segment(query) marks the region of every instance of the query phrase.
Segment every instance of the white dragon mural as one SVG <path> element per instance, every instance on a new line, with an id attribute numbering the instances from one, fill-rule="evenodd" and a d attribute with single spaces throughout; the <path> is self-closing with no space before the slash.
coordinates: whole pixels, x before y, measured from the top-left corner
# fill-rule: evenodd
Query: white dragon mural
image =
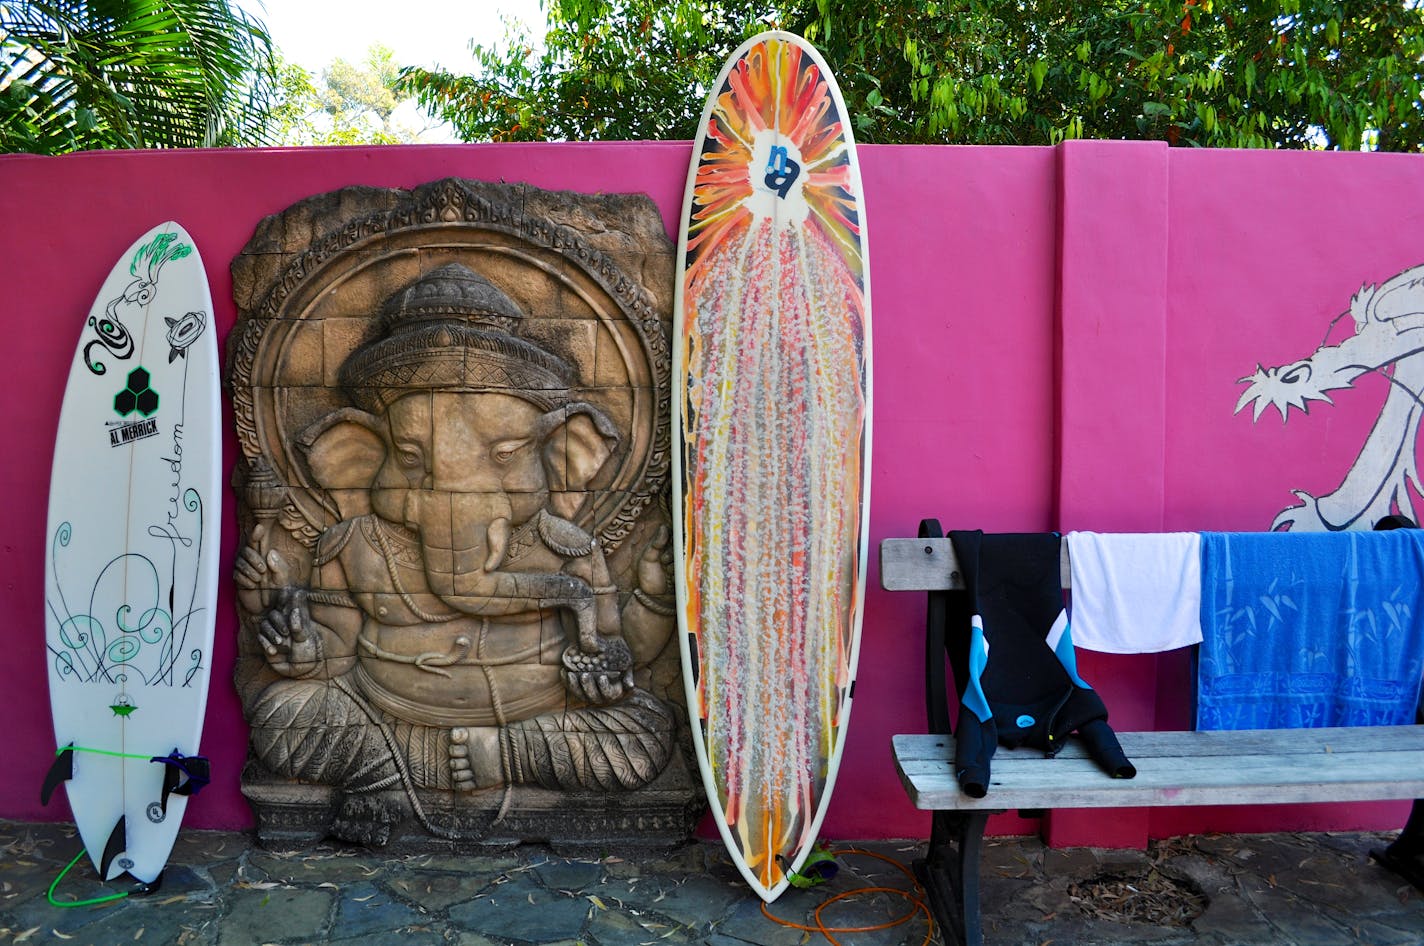
<path id="1" fill-rule="evenodd" d="M 1355 335 L 1336 345 L 1324 344 L 1305 359 L 1276 367 L 1262 367 L 1237 382 L 1249 385 L 1236 404 L 1235 414 L 1252 404 L 1254 424 L 1269 406 L 1278 408 L 1283 422 L 1288 422 L 1291 407 L 1307 414 L 1311 400 L 1334 405 L 1329 392 L 1353 387 L 1357 377 L 1374 372 L 1389 380 L 1388 394 L 1380 414 L 1346 476 L 1334 491 L 1317 497 L 1298 489 L 1292 491 L 1302 504 L 1284 508 L 1272 522 L 1271 530 L 1330 531 L 1371 528 L 1377 520 L 1396 513 L 1420 520 L 1409 491 L 1421 492 L 1417 461 L 1417 441 L 1424 410 L 1424 264 L 1400 272 L 1377 287 L 1366 283 L 1351 299 L 1348 311 L 1355 324 Z M 1343 312 L 1332 321 L 1325 340 L 1344 316 Z"/>

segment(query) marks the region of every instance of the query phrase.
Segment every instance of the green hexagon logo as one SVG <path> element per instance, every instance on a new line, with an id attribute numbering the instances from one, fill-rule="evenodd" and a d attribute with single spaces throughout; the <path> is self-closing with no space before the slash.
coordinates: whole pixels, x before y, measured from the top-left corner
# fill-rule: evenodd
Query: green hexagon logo
<path id="1" fill-rule="evenodd" d="M 116 394 L 114 400 L 114 409 L 122 418 L 136 412 L 147 418 L 157 411 L 159 404 L 159 394 L 150 387 L 152 375 L 140 365 L 129 373 L 125 388 Z"/>

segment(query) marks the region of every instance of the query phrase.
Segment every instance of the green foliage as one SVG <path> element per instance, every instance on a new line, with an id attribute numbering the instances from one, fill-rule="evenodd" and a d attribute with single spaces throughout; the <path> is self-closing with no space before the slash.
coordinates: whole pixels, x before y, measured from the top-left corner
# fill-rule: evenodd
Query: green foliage
<path id="1" fill-rule="evenodd" d="M 980 0 L 883 0 L 871 12 L 856 0 L 819 0 L 808 30 L 838 72 L 864 140 L 1042 144 L 1073 138 L 1140 138 L 1203 146 L 1418 150 L 1424 143 L 1424 76 L 1424 10 L 1415 0 L 1274 0 L 1045 0 L 1027 5 Z"/>
<path id="2" fill-rule="evenodd" d="M 773 22 L 812 39 L 836 71 L 861 141 L 1050 144 L 1069 138 L 1141 138 L 1204 146 L 1418 150 L 1424 146 L 1424 4 L 1414 0 L 1038 0 L 1032 3 L 979 0 L 780 0 L 754 5 L 743 0 L 545 0 L 550 26 L 542 44 L 514 30 L 498 45 L 473 47 L 479 67 L 472 76 L 414 68 L 402 72 L 402 85 L 466 139 L 692 138 L 705 94 L 724 57 L 743 39 Z"/>
<path id="3" fill-rule="evenodd" d="M 271 44 L 263 25 L 223 0 L 21 0 L 0 3 L 0 151 L 54 154 L 83 149 L 212 146 L 267 143 L 268 116 L 276 83 Z"/>
<path id="4" fill-rule="evenodd" d="M 741 0 L 707 3 L 700 0 L 544 0 L 549 26 L 542 43 L 508 24 L 503 44 L 471 47 L 479 67 L 474 76 L 412 67 L 402 71 L 402 86 L 430 112 L 451 123 L 463 140 L 632 139 L 692 138 L 707 89 L 716 76 L 724 56 L 744 39 L 766 27 L 756 20 L 768 6 Z"/>
<path id="5" fill-rule="evenodd" d="M 305 68 L 279 58 L 280 104 L 274 113 L 276 140 L 285 145 L 340 145 L 409 143 L 417 140 L 418 130 L 401 125 L 394 114 L 402 100 L 397 93 L 399 70 L 392 50 L 378 43 L 370 48 L 363 64 L 353 64 L 341 58 L 334 59 L 322 72 L 319 81 Z"/>

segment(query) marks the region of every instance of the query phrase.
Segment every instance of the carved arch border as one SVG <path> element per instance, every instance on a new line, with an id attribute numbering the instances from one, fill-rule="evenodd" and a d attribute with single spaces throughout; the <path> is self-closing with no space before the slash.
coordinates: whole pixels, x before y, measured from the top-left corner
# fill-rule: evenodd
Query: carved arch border
<path id="1" fill-rule="evenodd" d="M 653 381 L 651 389 L 633 398 L 632 427 L 650 432 L 644 450 L 627 452 L 598 499 L 581 514 L 581 524 L 597 533 L 611 552 L 630 534 L 645 511 L 667 487 L 671 463 L 671 433 L 667 415 L 671 386 L 671 357 L 668 320 L 660 317 L 649 291 L 573 228 L 521 210 L 507 199 L 523 193 L 527 185 L 496 185 L 447 177 L 406 191 L 376 192 L 397 195 L 393 208 L 365 214 L 319 236 L 276 274 L 251 310 L 242 312 L 228 344 L 228 375 L 238 440 L 247 467 L 241 471 L 250 490 L 263 494 L 295 537 L 310 546 L 337 513 L 292 447 L 293 436 L 280 437 L 285 455 L 275 456 L 266 449 L 266 428 L 281 424 L 275 399 L 261 392 L 281 389 L 257 376 L 264 353 L 291 342 L 294 328 L 305 320 L 300 316 L 317 298 L 374 261 L 431 249 L 513 255 L 586 303 L 633 376 L 637 356 Z M 567 269 L 540 258 L 537 250 L 553 254 Z"/>

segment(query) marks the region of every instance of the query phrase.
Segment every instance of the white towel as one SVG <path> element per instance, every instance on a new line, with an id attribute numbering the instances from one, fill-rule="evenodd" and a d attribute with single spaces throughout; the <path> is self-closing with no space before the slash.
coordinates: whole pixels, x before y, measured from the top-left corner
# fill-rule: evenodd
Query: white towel
<path id="1" fill-rule="evenodd" d="M 1071 580 L 1071 626 L 1074 645 L 1088 650 L 1122 654 L 1159 652 L 1201 643 L 1201 574 L 1200 537 L 1198 533 L 1112 534 L 1073 531 L 1067 535 Z"/>

